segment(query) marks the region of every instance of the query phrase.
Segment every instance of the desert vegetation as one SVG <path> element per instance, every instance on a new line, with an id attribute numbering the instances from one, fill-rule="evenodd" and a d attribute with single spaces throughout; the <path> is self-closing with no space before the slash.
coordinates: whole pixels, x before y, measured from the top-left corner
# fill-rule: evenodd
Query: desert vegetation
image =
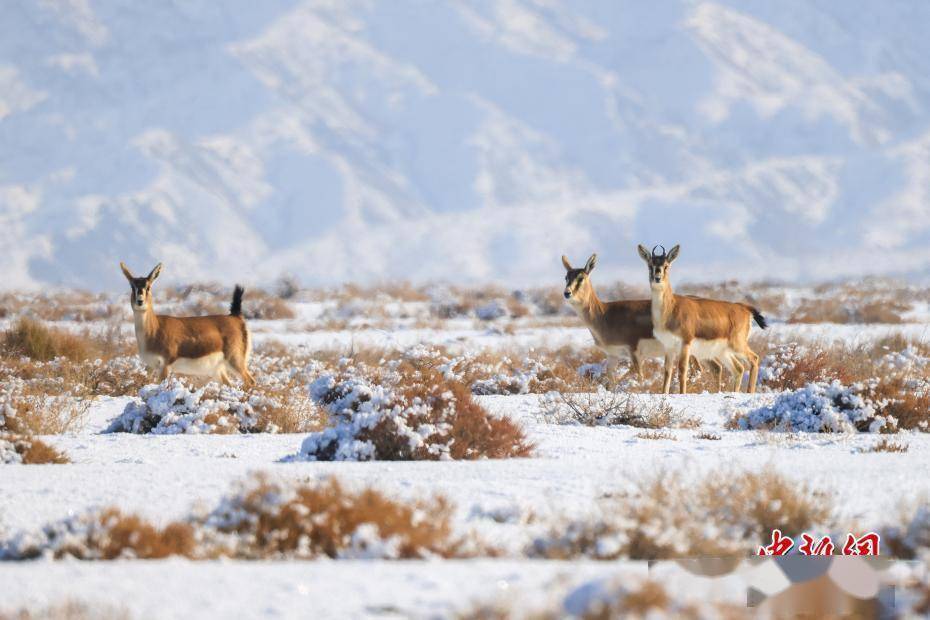
<path id="1" fill-rule="evenodd" d="M 91 511 L 48 524 L 37 532 L 23 533 L 0 543 L 0 559 L 71 558 L 84 560 L 155 559 L 178 556 L 194 559 L 230 558 L 245 559 L 379 558 L 398 559 L 462 556 L 461 541 L 453 535 L 451 524 L 451 505 L 442 497 L 406 502 L 392 499 L 374 488 L 351 490 L 335 479 L 313 484 L 285 486 L 260 476 L 248 481 L 208 513 L 158 527 L 138 515 L 127 514 L 115 507 Z"/>
<path id="2" fill-rule="evenodd" d="M 790 537 L 817 528 L 829 528 L 832 524 L 833 507 L 829 495 L 798 484 L 772 471 L 734 473 L 719 471 L 710 473 L 697 481 L 686 479 L 682 474 L 663 472 L 641 481 L 632 493 L 603 499 L 598 515 L 580 519 L 568 519 L 551 530 L 548 535 L 537 538 L 527 552 L 530 556 L 553 559 L 593 558 L 606 560 L 624 558 L 647 560 L 689 557 L 717 557 L 753 554 L 776 527 Z"/>
<path id="3" fill-rule="evenodd" d="M 492 416 L 474 400 L 470 391 L 460 382 L 451 379 L 435 365 L 435 356 L 417 350 L 397 359 L 371 366 L 364 363 L 346 364 L 335 374 L 324 374 L 312 384 L 311 393 L 314 400 L 325 409 L 330 419 L 330 427 L 306 438 L 296 458 L 311 460 L 431 460 L 523 457 L 531 454 L 532 446 L 519 426 L 508 418 Z"/>

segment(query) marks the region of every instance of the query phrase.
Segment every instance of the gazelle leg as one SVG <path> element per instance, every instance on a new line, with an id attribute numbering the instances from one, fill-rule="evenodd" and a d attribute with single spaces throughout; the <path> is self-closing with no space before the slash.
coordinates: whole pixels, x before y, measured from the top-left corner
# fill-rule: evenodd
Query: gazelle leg
<path id="1" fill-rule="evenodd" d="M 755 393 L 756 389 L 756 385 L 758 378 L 760 360 L 758 354 L 747 347 L 744 355 L 748 358 L 750 365 L 749 383 L 747 387 L 748 393 Z"/>
<path id="2" fill-rule="evenodd" d="M 727 357 L 731 367 L 731 371 L 733 375 L 733 386 L 731 391 L 740 393 L 744 371 L 744 368 L 741 362 L 737 357 L 737 356 L 731 353 Z"/>
<path id="3" fill-rule="evenodd" d="M 618 363 L 618 359 L 613 355 L 608 354 L 606 360 L 606 377 L 609 382 L 613 380 L 615 376 Z"/>
<path id="4" fill-rule="evenodd" d="M 688 376 L 690 357 L 691 343 L 683 343 L 680 353 L 678 362 L 679 378 L 679 390 L 681 394 L 687 394 Z"/>
<path id="5" fill-rule="evenodd" d="M 719 360 L 715 359 L 711 360 L 715 368 L 716 377 L 717 381 L 717 393 L 723 392 L 723 376 L 724 366 Z"/>
<path id="6" fill-rule="evenodd" d="M 663 394 L 669 394 L 670 392 L 672 379 L 674 372 L 674 365 L 675 359 L 673 353 L 666 353 L 665 360 L 664 377 Z"/>
<path id="7" fill-rule="evenodd" d="M 256 383 L 253 377 L 249 371 L 247 365 L 243 359 L 236 358 L 236 359 L 231 360 L 230 364 L 234 371 L 242 378 L 245 389 L 251 389 Z"/>

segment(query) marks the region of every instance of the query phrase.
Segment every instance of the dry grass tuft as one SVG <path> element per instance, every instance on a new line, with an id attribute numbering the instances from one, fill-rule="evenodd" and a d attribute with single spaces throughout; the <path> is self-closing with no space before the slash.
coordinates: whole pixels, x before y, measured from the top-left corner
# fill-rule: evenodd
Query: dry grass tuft
<path id="1" fill-rule="evenodd" d="M 650 431 L 645 431 L 637 434 L 633 437 L 640 439 L 649 440 L 667 440 L 676 441 L 677 439 L 674 435 L 667 431 L 661 431 L 654 430 Z"/>
<path id="2" fill-rule="evenodd" d="M 21 317 L 13 326 L 4 333 L 2 341 L 2 352 L 7 355 L 18 355 L 41 361 L 47 361 L 60 357 L 75 361 L 87 360 L 98 353 L 97 347 L 91 339 L 62 330 L 49 328 L 41 322 L 28 317 Z"/>
<path id="3" fill-rule="evenodd" d="M 697 439 L 704 440 L 717 441 L 721 440 L 721 436 L 718 434 L 704 431 L 694 436 Z"/>
<path id="4" fill-rule="evenodd" d="M 815 492 L 774 472 L 711 472 L 697 483 L 678 474 L 663 473 L 646 480 L 630 495 L 604 500 L 599 517 L 572 521 L 552 530 L 549 537 L 536 540 L 528 553 L 532 556 L 554 559 L 570 559 L 585 557 L 608 560 L 622 558 L 651 560 L 702 556 L 709 557 L 743 556 L 753 554 L 759 545 L 769 541 L 775 527 L 790 536 L 795 536 L 816 526 L 828 525 L 832 512 L 828 495 Z"/>
<path id="5" fill-rule="evenodd" d="M 906 453 L 909 449 L 909 445 L 902 442 L 892 440 L 886 437 L 882 439 L 868 448 L 863 450 L 863 452 L 872 453 L 886 452 L 893 453 Z"/>
<path id="6" fill-rule="evenodd" d="M 675 409 L 665 400 L 656 402 L 652 400 L 643 401 L 628 393 L 614 393 L 601 388 L 595 393 L 572 393 L 550 392 L 541 401 L 543 415 L 549 423 L 570 424 L 580 424 L 589 426 L 610 425 L 625 425 L 643 428 L 657 429 L 668 428 L 696 428 L 700 426 L 700 420 Z"/>
<path id="7" fill-rule="evenodd" d="M 25 435 L 48 435 L 65 433 L 78 427 L 82 424 L 91 402 L 73 397 L 69 394 L 49 395 L 45 392 L 45 385 L 41 383 L 27 383 L 16 379 L 7 381 L 6 385 L 0 386 L 0 430 Z"/>

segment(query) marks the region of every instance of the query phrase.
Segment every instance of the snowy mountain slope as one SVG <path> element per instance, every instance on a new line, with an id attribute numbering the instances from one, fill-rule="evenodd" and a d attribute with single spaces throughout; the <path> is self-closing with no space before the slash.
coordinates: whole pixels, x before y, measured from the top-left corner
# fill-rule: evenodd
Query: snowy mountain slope
<path id="1" fill-rule="evenodd" d="M 110 0 L 24 0 L 7 7 L 0 28 L 0 263 L 5 289 L 51 282 L 97 288 L 119 287 L 118 259 L 140 271 L 163 259 L 166 279 L 261 280 L 289 271 L 309 283 L 386 279 L 498 280 L 520 285 L 559 281 L 559 256 L 601 252 L 601 277 L 642 278 L 633 243 L 681 243 L 685 249 L 678 276 L 706 280 L 734 277 L 816 278 L 873 273 L 929 273 L 930 199 L 927 183 L 930 135 L 930 43 L 924 33 L 930 11 L 925 2 L 680 2 L 651 6 L 635 2 L 540 0 L 428 1 L 320 0 L 210 3 L 205 0 L 143 4 Z"/>

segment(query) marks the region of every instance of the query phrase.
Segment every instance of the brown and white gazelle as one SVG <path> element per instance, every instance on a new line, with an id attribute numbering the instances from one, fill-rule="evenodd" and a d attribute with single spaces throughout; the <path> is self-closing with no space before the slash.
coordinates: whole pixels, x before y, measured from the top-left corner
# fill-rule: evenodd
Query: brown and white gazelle
<path id="1" fill-rule="evenodd" d="M 251 351 L 251 336 L 240 311 L 244 288 L 235 286 L 229 315 L 219 315 L 196 317 L 177 317 L 154 314 L 151 286 L 162 270 L 162 265 L 158 264 L 147 277 L 134 277 L 122 261 L 120 266 L 131 287 L 130 301 L 133 313 L 139 355 L 147 366 L 159 373 L 159 379 L 163 381 L 171 371 L 190 375 L 208 377 L 229 384 L 232 372 L 239 375 L 248 389 L 256 383 L 248 369 L 248 361 Z"/>
<path id="2" fill-rule="evenodd" d="M 608 356 L 608 371 L 611 375 L 621 354 L 628 354 L 633 362 L 629 373 L 635 371 L 642 380 L 642 362 L 644 358 L 662 357 L 665 348 L 654 338 L 650 300 L 629 300 L 604 302 L 599 299 L 589 277 L 596 264 L 597 254 L 592 254 L 583 268 L 577 269 L 572 266 L 566 256 L 562 255 L 562 263 L 566 270 L 564 297 L 592 334 L 596 345 Z"/>
<path id="3" fill-rule="evenodd" d="M 766 321 L 756 308 L 742 303 L 735 303 L 674 294 L 669 281 L 669 266 L 678 257 L 680 249 L 677 244 L 667 255 L 663 247 L 661 254 L 638 245 L 639 254 L 648 265 L 650 286 L 652 291 L 651 310 L 655 336 L 665 348 L 665 373 L 664 392 L 669 393 L 675 360 L 678 361 L 680 393 L 687 393 L 689 357 L 715 359 L 736 376 L 733 391 L 739 391 L 745 366 L 750 366 L 748 392 L 755 392 L 759 366 L 759 356 L 750 349 L 748 342 L 752 319 L 764 330 Z"/>

